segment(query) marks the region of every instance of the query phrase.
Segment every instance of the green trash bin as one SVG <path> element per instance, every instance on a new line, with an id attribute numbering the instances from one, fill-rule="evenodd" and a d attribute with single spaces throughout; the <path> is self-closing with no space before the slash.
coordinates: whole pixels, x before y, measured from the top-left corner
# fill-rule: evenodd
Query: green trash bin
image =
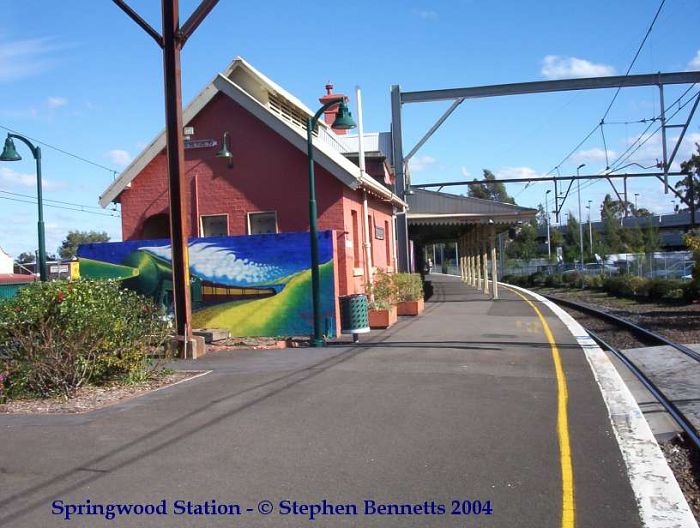
<path id="1" fill-rule="evenodd" d="M 357 334 L 370 332 L 368 316 L 368 300 L 366 294 L 355 294 L 353 295 L 342 296 L 339 298 L 341 321 L 341 332 L 344 334 Z"/>

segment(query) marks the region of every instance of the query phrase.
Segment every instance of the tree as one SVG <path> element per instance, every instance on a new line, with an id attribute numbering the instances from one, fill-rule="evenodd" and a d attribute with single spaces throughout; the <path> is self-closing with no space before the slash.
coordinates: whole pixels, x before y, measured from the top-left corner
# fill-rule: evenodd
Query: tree
<path id="1" fill-rule="evenodd" d="M 507 251 L 509 257 L 522 259 L 528 262 L 537 256 L 537 250 L 538 246 L 537 239 L 537 224 L 534 219 L 530 222 L 526 223 L 521 226 L 514 238 L 508 246 Z"/>
<path id="2" fill-rule="evenodd" d="M 476 183 L 469 186 L 468 196 L 470 197 L 515 204 L 515 200 L 507 193 L 505 185 L 497 180 L 494 174 L 489 169 L 484 169 L 483 172 L 485 182 Z M 478 180 L 474 179 L 475 183 Z"/>
<path id="3" fill-rule="evenodd" d="M 605 220 L 606 217 L 611 216 L 619 220 L 620 219 L 625 216 L 625 213 L 637 216 L 635 213 L 634 205 L 627 201 L 613 200 L 610 194 L 607 193 L 601 205 L 600 214 L 601 212 L 601 219 Z"/>
<path id="4" fill-rule="evenodd" d="M 76 256 L 78 245 L 82 244 L 100 242 L 108 242 L 110 239 L 106 232 L 90 231 L 69 231 L 69 232 L 65 239 L 62 243 L 58 250 L 59 256 L 63 259 L 69 259 Z"/>
<path id="5" fill-rule="evenodd" d="M 700 207 L 700 144 L 696 143 L 696 148 L 698 152 L 692 155 L 690 159 L 681 163 L 681 171 L 687 175 L 675 184 L 675 188 L 686 200 L 689 204 L 691 201 L 691 195 L 697 211 Z M 676 211 L 679 212 L 688 210 L 686 203 L 682 203 L 676 206 Z M 691 181 L 693 182 L 692 191 L 690 185 Z"/>
<path id="6" fill-rule="evenodd" d="M 577 262 L 580 261 L 580 234 L 579 223 L 571 212 L 568 219 L 567 226 L 564 236 L 564 240 L 565 244 L 563 252 L 565 261 Z"/>
<path id="7" fill-rule="evenodd" d="M 24 264 L 31 263 L 35 261 L 35 254 L 32 252 L 22 252 L 16 257 L 15 261 L 20 264 Z"/>
<path id="8" fill-rule="evenodd" d="M 542 204 L 538 204 L 538 211 L 536 217 L 537 225 L 542 226 L 546 226 L 547 224 L 547 214 Z"/>

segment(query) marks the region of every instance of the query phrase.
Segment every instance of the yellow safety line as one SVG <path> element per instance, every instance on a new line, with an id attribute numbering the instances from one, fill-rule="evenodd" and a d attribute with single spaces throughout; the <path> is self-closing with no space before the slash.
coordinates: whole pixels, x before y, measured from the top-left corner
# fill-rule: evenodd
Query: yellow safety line
<path id="1" fill-rule="evenodd" d="M 575 522 L 574 485 L 569 431 L 568 424 L 568 412 L 567 408 L 568 396 L 567 382 L 558 348 L 552 332 L 543 315 L 536 305 L 529 299 L 519 292 L 510 288 L 506 288 L 525 301 L 536 313 L 543 327 L 547 339 L 550 345 L 557 380 L 558 396 L 558 407 L 557 427 L 560 451 L 560 461 L 562 477 L 562 507 L 561 528 L 574 528 Z"/>

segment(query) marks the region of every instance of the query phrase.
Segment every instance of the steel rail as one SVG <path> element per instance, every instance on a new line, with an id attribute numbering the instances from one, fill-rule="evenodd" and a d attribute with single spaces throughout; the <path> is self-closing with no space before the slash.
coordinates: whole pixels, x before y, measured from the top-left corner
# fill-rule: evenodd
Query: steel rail
<path id="1" fill-rule="evenodd" d="M 669 346 L 697 361 L 700 362 L 700 354 L 687 346 L 673 342 L 667 338 L 638 325 L 628 320 L 607 312 L 598 309 L 586 304 L 583 304 L 553 296 L 548 295 L 544 295 L 544 297 L 554 302 L 609 321 L 628 330 L 632 333 L 648 340 L 655 341 L 664 345 Z"/>
<path id="2" fill-rule="evenodd" d="M 671 400 L 667 398 L 654 382 L 649 378 L 622 352 L 609 344 L 594 332 L 586 328 L 588 333 L 598 344 L 607 349 L 617 357 L 637 378 L 654 397 L 664 408 L 694 444 L 696 449 L 700 450 L 700 436 L 695 428 Z"/>

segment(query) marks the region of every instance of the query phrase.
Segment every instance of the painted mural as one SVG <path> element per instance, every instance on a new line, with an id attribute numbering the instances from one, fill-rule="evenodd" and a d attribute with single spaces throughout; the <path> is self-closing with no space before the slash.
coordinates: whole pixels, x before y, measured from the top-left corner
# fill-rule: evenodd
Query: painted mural
<path id="1" fill-rule="evenodd" d="M 195 238 L 189 240 L 189 263 L 193 313 L 193 327 L 198 328 L 226 328 L 235 336 L 299 336 L 312 334 L 312 311 L 309 233 L 284 233 L 248 236 Z M 172 303 L 171 249 L 169 240 L 140 240 L 132 241 L 81 245 L 78 250 L 81 277 L 122 280 L 126 287 L 153 298 L 170 310 Z M 326 336 L 336 336 L 333 248 L 332 230 L 319 233 L 319 251 L 322 313 Z"/>

